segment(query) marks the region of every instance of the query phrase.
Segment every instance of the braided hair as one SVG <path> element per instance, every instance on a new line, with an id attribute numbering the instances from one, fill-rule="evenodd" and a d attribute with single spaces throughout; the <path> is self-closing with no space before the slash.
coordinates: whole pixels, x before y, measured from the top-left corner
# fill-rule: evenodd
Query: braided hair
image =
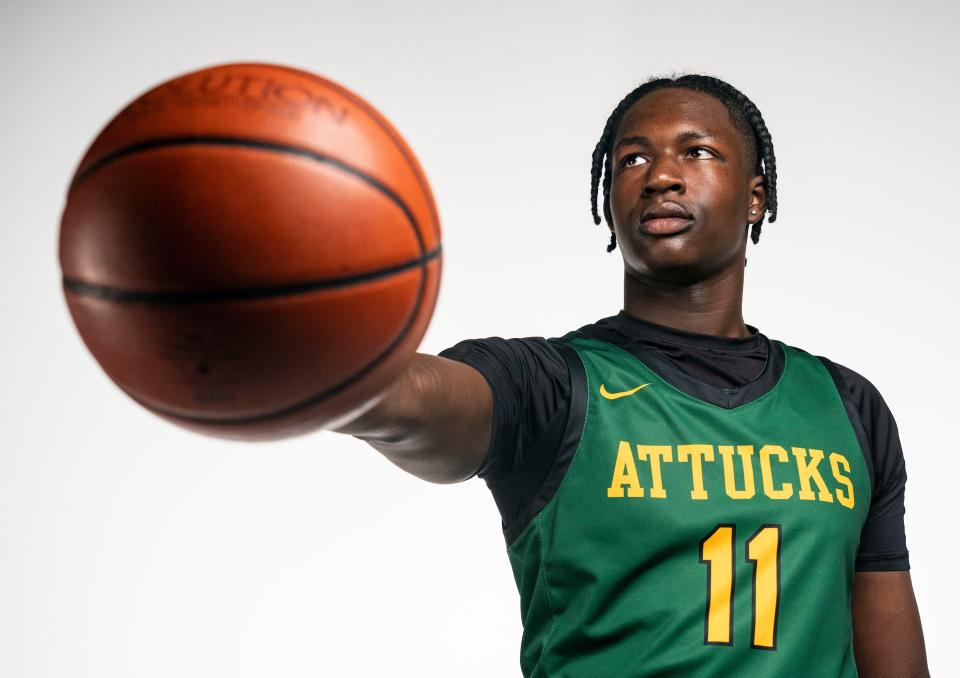
<path id="1" fill-rule="evenodd" d="M 715 77 L 697 74 L 688 74 L 673 78 L 651 78 L 626 95 L 609 116 L 602 134 L 592 154 L 591 179 L 591 205 L 594 222 L 598 225 L 602 222 L 598 211 L 598 192 L 602 176 L 603 198 L 602 206 L 604 218 L 611 229 L 611 239 L 606 251 L 611 252 L 616 246 L 616 236 L 613 230 L 610 208 L 610 195 L 612 168 L 612 156 L 611 149 L 619 122 L 628 109 L 637 101 L 650 92 L 667 88 L 684 88 L 709 94 L 724 104 L 728 111 L 732 122 L 746 143 L 749 161 L 755 175 L 763 175 L 767 196 L 766 209 L 770 214 L 769 222 L 775 222 L 777 213 L 776 162 L 772 139 L 760 112 L 749 98 L 731 85 Z M 764 215 L 751 227 L 751 239 L 755 245 L 759 241 Z"/>

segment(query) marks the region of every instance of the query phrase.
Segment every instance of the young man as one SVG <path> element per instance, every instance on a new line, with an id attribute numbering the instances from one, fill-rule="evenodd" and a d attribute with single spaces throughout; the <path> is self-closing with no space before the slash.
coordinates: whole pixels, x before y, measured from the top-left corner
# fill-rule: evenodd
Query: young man
<path id="1" fill-rule="evenodd" d="M 602 212 L 625 262 L 624 308 L 621 312 L 557 338 L 466 340 L 434 357 L 420 354 L 374 408 L 338 430 L 365 439 L 401 468 L 432 482 L 458 482 L 478 474 L 490 486 L 502 516 L 508 554 L 519 589 L 524 627 L 520 661 L 524 676 L 870 676 L 927 676 L 921 625 L 909 576 L 903 523 L 905 470 L 895 421 L 874 385 L 848 368 L 765 336 L 741 318 L 747 231 L 757 243 L 765 213 L 776 216 L 776 166 L 771 137 L 756 106 L 733 86 L 709 76 L 688 75 L 645 82 L 616 106 L 594 151 L 591 194 L 595 221 L 602 177 Z"/>

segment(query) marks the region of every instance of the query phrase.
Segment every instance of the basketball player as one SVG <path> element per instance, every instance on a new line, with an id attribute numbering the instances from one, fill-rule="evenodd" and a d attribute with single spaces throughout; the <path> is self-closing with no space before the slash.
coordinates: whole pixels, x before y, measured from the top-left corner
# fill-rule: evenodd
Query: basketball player
<path id="1" fill-rule="evenodd" d="M 896 424 L 877 388 L 853 370 L 765 336 L 741 318 L 747 235 L 757 244 L 766 212 L 776 219 L 776 164 L 771 137 L 755 104 L 731 85 L 706 75 L 650 80 L 626 96 L 612 112 L 592 157 L 593 219 L 600 224 L 598 201 L 611 232 L 609 251 L 620 245 L 624 262 L 624 306 L 620 312 L 557 338 L 465 340 L 435 356 L 419 354 L 373 409 L 337 429 L 367 441 L 404 470 L 435 483 L 459 482 L 477 475 L 486 481 L 498 506 L 522 609 L 521 666 L 524 676 L 586 678 L 617 676 L 928 676 L 920 621 L 910 578 L 903 517 L 906 474 Z"/>

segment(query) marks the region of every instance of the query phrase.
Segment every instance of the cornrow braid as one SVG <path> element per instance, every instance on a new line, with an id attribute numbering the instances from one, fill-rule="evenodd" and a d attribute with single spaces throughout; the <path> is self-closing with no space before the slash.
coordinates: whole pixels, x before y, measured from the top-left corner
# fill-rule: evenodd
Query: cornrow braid
<path id="1" fill-rule="evenodd" d="M 618 104 L 608 118 L 600 138 L 592 154 L 591 177 L 591 207 L 594 223 L 599 225 L 601 220 L 598 208 L 598 194 L 602 179 L 603 197 L 603 217 L 612 231 L 607 253 L 616 248 L 616 237 L 612 224 L 613 220 L 610 210 L 610 194 L 612 170 L 612 159 L 611 146 L 620 121 L 628 109 L 637 101 L 651 92 L 667 88 L 684 88 L 709 94 L 723 103 L 729 112 L 732 122 L 743 138 L 747 147 L 748 155 L 755 175 L 763 175 L 767 195 L 766 208 L 771 223 L 777 219 L 777 183 L 776 160 L 771 136 L 759 110 L 749 98 L 727 82 L 711 76 L 696 74 L 686 74 L 676 78 L 651 78 L 627 94 Z M 765 214 L 751 226 L 751 239 L 754 244 L 758 243 Z"/>

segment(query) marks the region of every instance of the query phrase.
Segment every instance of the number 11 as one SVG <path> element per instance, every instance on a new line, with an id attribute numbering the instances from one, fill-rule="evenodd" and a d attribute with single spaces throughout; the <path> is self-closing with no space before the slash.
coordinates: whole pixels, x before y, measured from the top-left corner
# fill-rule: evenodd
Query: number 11
<path id="1" fill-rule="evenodd" d="M 733 595 L 735 576 L 735 557 L 734 548 L 735 526 L 721 523 L 700 543 L 700 562 L 707 565 L 707 597 L 704 638 L 705 644 L 732 645 Z M 781 525 L 762 525 L 747 541 L 745 547 L 745 560 L 754 564 L 753 581 L 752 648 L 776 649 L 776 626 L 779 608 L 780 586 L 780 559 Z"/>

